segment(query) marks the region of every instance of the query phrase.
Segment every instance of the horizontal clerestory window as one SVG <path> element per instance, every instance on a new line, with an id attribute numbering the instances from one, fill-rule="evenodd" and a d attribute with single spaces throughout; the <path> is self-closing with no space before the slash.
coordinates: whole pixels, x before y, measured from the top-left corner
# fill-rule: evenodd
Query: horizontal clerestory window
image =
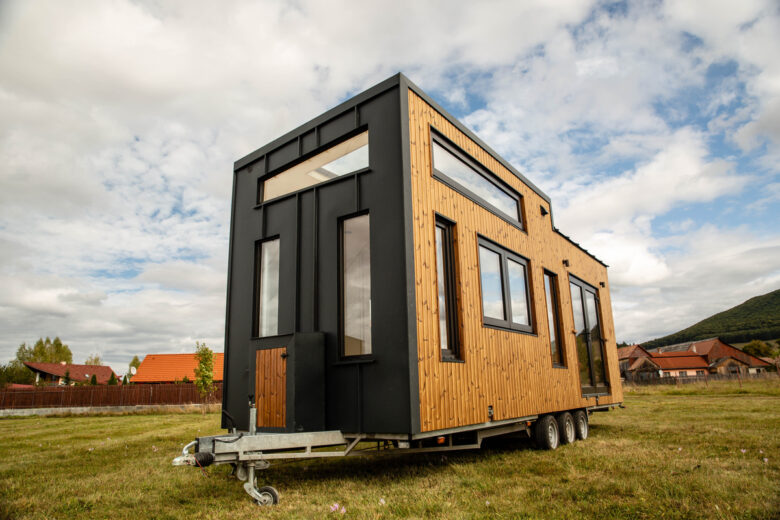
<path id="1" fill-rule="evenodd" d="M 521 197 L 489 171 L 453 145 L 440 138 L 436 134 L 432 134 L 432 148 L 434 176 L 438 179 L 486 208 L 523 229 L 521 201 Z"/>
<path id="2" fill-rule="evenodd" d="M 368 131 L 365 131 L 322 152 L 262 182 L 262 198 L 263 202 L 319 184 L 334 178 L 349 174 L 369 167 Z"/>

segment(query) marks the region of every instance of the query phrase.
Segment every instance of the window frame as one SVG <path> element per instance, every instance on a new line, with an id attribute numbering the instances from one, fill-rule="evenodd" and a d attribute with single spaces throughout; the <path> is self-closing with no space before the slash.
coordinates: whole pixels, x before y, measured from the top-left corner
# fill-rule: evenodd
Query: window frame
<path id="1" fill-rule="evenodd" d="M 338 271 L 337 282 L 338 286 L 337 290 L 338 294 L 338 330 L 339 360 L 348 362 L 374 359 L 373 340 L 373 310 L 371 305 L 369 305 L 369 315 L 372 338 L 371 351 L 366 354 L 361 354 L 347 355 L 345 350 L 346 346 L 346 339 L 345 286 L 345 282 L 344 227 L 344 223 L 349 220 L 363 216 L 369 216 L 369 254 L 370 252 L 371 231 L 370 214 L 369 210 L 363 210 L 358 212 L 342 216 L 338 218 Z M 369 296 L 371 293 L 371 283 L 372 277 L 371 262 L 369 258 Z"/>
<path id="2" fill-rule="evenodd" d="M 253 290 L 253 310 L 251 336 L 252 339 L 279 336 L 279 330 L 278 326 L 279 320 L 279 307 L 277 303 L 277 329 L 276 334 L 268 336 L 262 336 L 259 329 L 260 325 L 259 315 L 260 311 L 261 286 L 262 278 L 262 248 L 264 243 L 271 242 L 277 240 L 279 241 L 279 263 L 280 267 L 278 272 L 279 280 L 277 284 L 278 293 L 277 294 L 277 302 L 278 302 L 280 292 L 279 287 L 281 280 L 281 256 L 282 252 L 280 235 L 273 235 L 255 241 L 254 279 Z"/>
<path id="3" fill-rule="evenodd" d="M 444 184 L 468 198 L 482 207 L 523 231 L 526 231 L 525 224 L 525 214 L 523 200 L 523 196 L 502 180 L 495 174 L 453 143 L 434 128 L 430 126 L 430 158 L 433 177 Z M 434 153 L 433 149 L 434 143 L 441 146 L 478 175 L 515 200 L 517 208 L 517 218 L 504 212 L 442 171 L 437 169 L 434 162 Z"/>
<path id="4" fill-rule="evenodd" d="M 566 350 L 561 332 L 562 328 L 561 315 L 561 305 L 560 292 L 558 284 L 558 274 L 544 268 L 543 273 L 543 277 L 545 293 L 545 306 L 547 311 L 548 330 L 553 329 L 555 334 L 558 356 L 559 360 L 557 362 L 552 353 L 552 342 L 550 342 L 552 366 L 555 368 L 568 368 L 566 361 Z M 549 300 L 552 307 L 553 323 L 549 323 L 550 311 L 548 307 L 547 278 L 550 279 L 551 294 Z"/>
<path id="5" fill-rule="evenodd" d="M 483 326 L 516 332 L 535 335 L 534 328 L 534 321 L 535 313 L 533 307 L 530 261 L 524 257 L 478 234 L 477 239 L 477 253 L 480 294 L 480 305 Z M 479 263 L 479 247 L 483 247 L 499 255 L 502 293 L 505 315 L 505 320 L 485 316 L 482 282 L 482 267 Z M 509 259 L 523 265 L 525 272 L 525 293 L 529 324 L 528 326 L 512 322 L 511 288 L 509 283 L 508 266 Z"/>
<path id="6" fill-rule="evenodd" d="M 606 339 L 604 335 L 604 328 L 599 291 L 596 287 L 569 273 L 569 294 L 572 299 L 571 284 L 577 285 L 581 291 L 581 302 L 588 349 L 588 359 L 590 380 L 586 386 L 580 381 L 583 396 L 611 395 L 611 384 L 606 355 Z M 604 376 L 603 386 L 594 384 L 595 372 L 595 363 L 592 353 L 594 346 L 590 332 L 593 328 L 588 315 L 586 292 L 592 293 L 594 299 L 599 335 L 598 346 L 600 350 Z M 574 307 L 572 303 L 572 317 L 574 313 Z M 578 378 L 579 376 L 579 358 L 578 360 Z"/>
<path id="7" fill-rule="evenodd" d="M 457 295 L 456 235 L 455 230 L 455 222 L 435 212 L 434 217 L 434 247 L 437 252 L 437 230 L 442 229 L 442 257 L 444 281 L 439 278 L 438 267 L 438 257 L 436 266 L 437 294 L 437 321 L 441 320 L 441 311 L 438 298 L 439 284 L 444 283 L 447 342 L 446 348 L 442 345 L 441 332 L 439 336 L 439 345 L 442 361 L 456 362 L 463 361 L 461 354 L 459 327 L 459 311 Z"/>

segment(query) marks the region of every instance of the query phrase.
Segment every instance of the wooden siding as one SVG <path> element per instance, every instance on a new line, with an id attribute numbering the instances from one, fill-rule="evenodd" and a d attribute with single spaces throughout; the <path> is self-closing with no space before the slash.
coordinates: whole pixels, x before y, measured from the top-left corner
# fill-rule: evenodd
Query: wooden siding
<path id="1" fill-rule="evenodd" d="M 268 427 L 285 428 L 286 421 L 286 347 L 257 350 L 256 367 L 256 391 L 257 427 Z"/>
<path id="2" fill-rule="evenodd" d="M 553 230 L 549 215 L 541 216 L 540 205 L 549 210 L 549 204 L 413 92 L 408 90 L 409 105 L 414 257 L 416 300 L 421 432 L 488 422 L 488 405 L 493 407 L 495 421 L 597 404 L 596 398 L 581 397 L 568 275 L 572 274 L 599 289 L 602 326 L 606 342 L 605 356 L 612 395 L 599 397 L 598 404 L 622 402 L 622 396 L 606 268 Z M 477 241 L 479 234 L 529 259 L 529 281 L 534 335 L 483 327 L 482 320 Z M 519 229 L 432 177 L 430 127 L 444 135 L 523 196 L 525 232 Z M 455 222 L 456 289 L 462 363 L 444 362 L 440 360 L 434 231 L 436 212 Z M 543 277 L 543 268 L 557 274 L 561 311 L 561 337 L 567 369 L 553 368 L 549 341 Z"/>

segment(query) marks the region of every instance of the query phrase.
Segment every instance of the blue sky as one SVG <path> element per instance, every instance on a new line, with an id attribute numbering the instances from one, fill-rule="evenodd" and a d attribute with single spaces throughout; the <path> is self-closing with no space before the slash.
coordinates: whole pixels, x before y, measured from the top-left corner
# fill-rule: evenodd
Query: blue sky
<path id="1" fill-rule="evenodd" d="M 780 22 L 777 2 L 759 0 L 695 2 L 492 1 L 489 9 L 475 2 L 287 2 L 95 1 L 73 3 L 22 1 L 0 3 L 0 287 L 0 361 L 11 360 L 19 343 L 57 334 L 71 346 L 77 363 L 97 352 L 122 374 L 133 354 L 193 351 L 196 339 L 222 350 L 232 162 L 354 94 L 401 70 L 551 196 L 557 227 L 609 264 L 617 339 L 636 342 L 672 332 L 747 299 L 780 287 Z"/>

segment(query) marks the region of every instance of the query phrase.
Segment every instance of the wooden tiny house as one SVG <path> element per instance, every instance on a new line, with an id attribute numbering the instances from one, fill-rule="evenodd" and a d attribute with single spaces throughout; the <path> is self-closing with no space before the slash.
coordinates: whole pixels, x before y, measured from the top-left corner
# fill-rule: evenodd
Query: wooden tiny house
<path id="1" fill-rule="evenodd" d="M 620 404 L 622 397 L 606 266 L 555 229 L 551 199 L 400 73 L 235 162 L 230 251 L 223 404 L 223 426 L 249 431 L 249 402 L 256 402 L 258 431 L 279 432 L 338 431 L 409 439 L 541 417 L 546 414 Z"/>

